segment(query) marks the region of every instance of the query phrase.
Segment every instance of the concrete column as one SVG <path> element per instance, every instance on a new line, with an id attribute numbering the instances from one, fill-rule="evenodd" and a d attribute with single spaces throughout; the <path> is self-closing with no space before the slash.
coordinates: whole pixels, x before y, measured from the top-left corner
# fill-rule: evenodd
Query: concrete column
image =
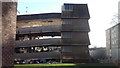
<path id="1" fill-rule="evenodd" d="M 0 0 L 0 13 L 1 11 L 0 16 L 0 67 L 5 68 L 13 68 L 14 62 L 14 49 L 15 41 L 16 27 L 16 12 L 17 14 L 16 10 L 17 6 L 17 2 L 11 2 L 14 0 L 12 0 L 8 2 L 1 2 Z"/>
<path id="2" fill-rule="evenodd" d="M 118 3 L 118 23 L 120 23 L 120 0 Z"/>
<path id="3" fill-rule="evenodd" d="M 118 23 L 120 23 L 120 0 L 118 3 Z M 118 45 L 118 64 L 119 68 L 120 68 L 120 47 L 119 49 L 120 45 Z"/>

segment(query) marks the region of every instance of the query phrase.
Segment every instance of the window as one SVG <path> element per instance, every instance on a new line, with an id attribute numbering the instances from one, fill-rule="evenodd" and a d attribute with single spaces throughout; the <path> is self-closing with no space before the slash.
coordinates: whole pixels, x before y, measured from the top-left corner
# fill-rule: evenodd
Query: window
<path id="1" fill-rule="evenodd" d="M 62 6 L 62 11 L 73 11 L 73 5 L 68 5 L 70 4 Z"/>

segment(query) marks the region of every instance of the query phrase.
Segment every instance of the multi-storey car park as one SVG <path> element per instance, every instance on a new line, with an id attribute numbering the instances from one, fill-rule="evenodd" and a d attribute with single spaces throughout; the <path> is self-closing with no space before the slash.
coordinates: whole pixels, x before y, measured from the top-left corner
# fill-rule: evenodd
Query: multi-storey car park
<path id="1" fill-rule="evenodd" d="M 90 60 L 88 45 L 90 45 L 90 43 L 88 33 L 90 31 L 88 21 L 90 17 L 88 9 L 87 4 L 67 4 L 67 3 L 62 6 L 62 13 L 48 13 L 40 14 L 22 15 L 18 15 L 17 18 L 17 24 L 16 37 L 15 56 L 15 61 L 18 60 L 25 60 L 34 59 L 42 61 L 43 60 L 49 61 L 64 62 L 76 62 L 74 63 L 83 62 L 89 62 Z"/>

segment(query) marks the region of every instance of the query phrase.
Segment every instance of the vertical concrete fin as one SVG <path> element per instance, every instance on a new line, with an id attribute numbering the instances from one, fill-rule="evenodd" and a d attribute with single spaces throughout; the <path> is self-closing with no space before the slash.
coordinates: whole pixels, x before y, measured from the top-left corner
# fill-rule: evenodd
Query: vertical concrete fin
<path id="1" fill-rule="evenodd" d="M 11 2 L 2 2 L 4 1 L 0 2 L 0 10 L 1 8 L 0 13 L 1 11 L 0 15 L 1 13 L 0 17 L 1 15 L 0 20 L 0 32 L 1 30 L 0 35 L 0 66 L 3 68 L 10 68 L 14 66 L 14 49 L 15 41 L 16 27 L 16 22 L 17 8 L 17 2 L 15 2 L 12 0 L 11 1 L 9 0 Z"/>

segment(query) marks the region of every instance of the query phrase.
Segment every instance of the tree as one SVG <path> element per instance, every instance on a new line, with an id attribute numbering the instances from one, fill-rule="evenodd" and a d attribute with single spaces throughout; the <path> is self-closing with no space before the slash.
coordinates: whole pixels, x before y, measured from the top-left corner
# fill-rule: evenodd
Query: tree
<path id="1" fill-rule="evenodd" d="M 110 23 L 110 24 L 114 25 L 118 24 L 118 13 L 114 14 L 112 19 Z"/>

